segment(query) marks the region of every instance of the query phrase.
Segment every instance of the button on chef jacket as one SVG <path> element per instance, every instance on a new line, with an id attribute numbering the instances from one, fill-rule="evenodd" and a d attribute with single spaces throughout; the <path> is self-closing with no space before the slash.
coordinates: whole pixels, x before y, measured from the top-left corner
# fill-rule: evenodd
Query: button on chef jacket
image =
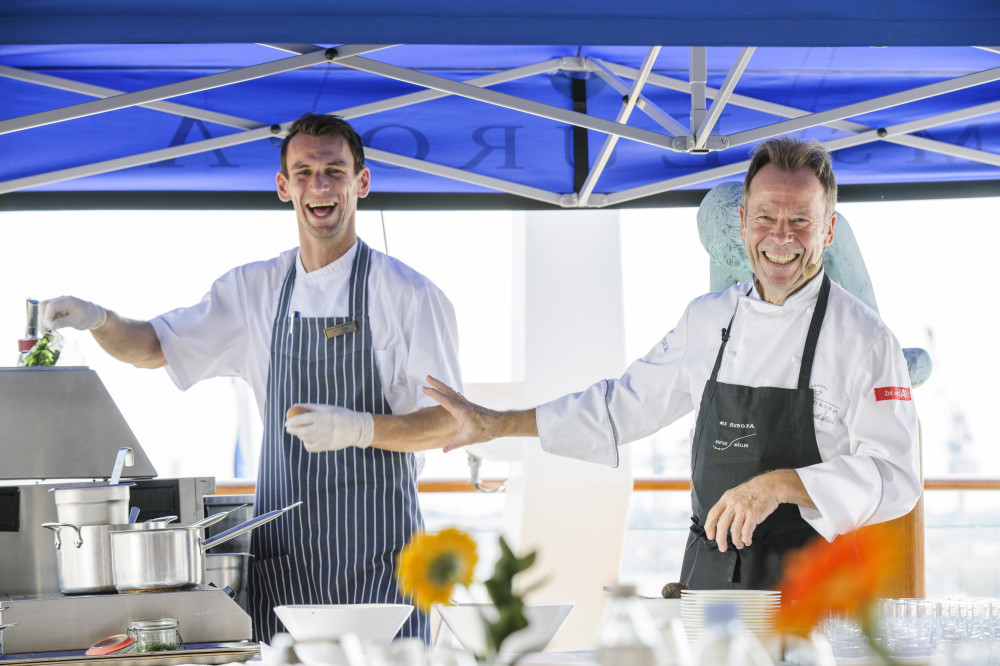
<path id="1" fill-rule="evenodd" d="M 282 283 L 292 262 L 296 262 L 296 277 L 289 312 L 299 311 L 301 317 L 332 317 L 349 315 L 348 283 L 358 245 L 326 267 L 306 273 L 294 248 L 274 258 L 237 267 L 220 277 L 197 305 L 171 311 L 151 320 L 168 363 L 166 370 L 176 385 L 183 390 L 204 379 L 220 376 L 242 377 L 252 388 L 263 420 L 272 327 Z M 376 363 L 386 399 L 395 415 L 438 405 L 421 391 L 428 373 L 457 388 L 461 385 L 457 348 L 457 324 L 452 304 L 438 287 L 406 264 L 374 250 L 368 283 L 369 313 Z"/>
<path id="2" fill-rule="evenodd" d="M 692 300 L 678 324 L 642 358 L 631 364 L 619 379 L 599 382 L 578 393 L 538 406 L 536 413 L 542 448 L 558 455 L 617 466 L 618 446 L 652 434 L 698 407 L 721 344 L 721 332 L 733 317 L 733 331 L 721 363 L 718 380 L 730 384 L 796 388 L 801 356 L 822 279 L 822 272 L 779 306 L 762 300 L 750 281 Z M 906 362 L 899 343 L 875 312 L 833 282 L 809 383 L 814 392 L 814 424 L 821 463 L 796 470 L 817 509 L 799 507 L 802 517 L 827 540 L 860 527 L 902 516 L 913 508 L 921 492 L 918 425 Z"/>

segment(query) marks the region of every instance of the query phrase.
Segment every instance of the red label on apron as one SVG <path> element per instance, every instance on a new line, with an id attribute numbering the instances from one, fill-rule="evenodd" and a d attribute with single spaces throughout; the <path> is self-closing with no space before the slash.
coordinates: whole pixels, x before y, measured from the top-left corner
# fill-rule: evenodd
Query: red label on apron
<path id="1" fill-rule="evenodd" d="M 911 401 L 911 393 L 910 388 L 904 387 L 880 387 L 874 389 L 875 393 L 876 401 L 889 400 L 896 400 Z"/>

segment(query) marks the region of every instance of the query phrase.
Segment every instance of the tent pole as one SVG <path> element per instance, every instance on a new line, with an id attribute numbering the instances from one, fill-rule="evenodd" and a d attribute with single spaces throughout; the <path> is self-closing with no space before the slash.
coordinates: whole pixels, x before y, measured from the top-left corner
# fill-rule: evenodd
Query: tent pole
<path id="1" fill-rule="evenodd" d="M 636 102 L 637 107 L 653 120 L 663 127 L 672 136 L 685 136 L 689 134 L 688 129 L 652 102 L 644 95 L 640 95 Z M 606 83 L 624 96 L 629 95 L 629 88 L 620 81 L 617 75 L 612 72 L 608 63 L 598 59 L 589 61 L 595 66 L 590 69 Z M 633 72 L 627 77 L 633 79 L 637 76 L 636 70 L 629 70 Z M 650 80 L 655 75 L 650 75 Z"/>
<path id="2" fill-rule="evenodd" d="M 742 49 L 731 67 L 708 112 L 704 117 L 701 124 L 694 133 L 695 143 L 693 150 L 697 152 L 705 149 L 709 137 L 725 106 L 728 102 L 737 83 L 745 70 L 756 47 L 747 47 Z"/>
<path id="3" fill-rule="evenodd" d="M 707 101 L 706 89 L 707 85 L 707 47 L 689 47 L 689 65 L 690 109 L 690 125 L 692 133 L 701 126 L 706 115 Z"/>
<path id="4" fill-rule="evenodd" d="M 572 129 L 573 147 L 574 191 L 580 192 L 585 184 L 589 170 L 588 129 L 574 125 Z M 574 112 L 587 114 L 586 88 L 586 79 L 580 78 L 571 78 L 571 94 Z"/>
<path id="5" fill-rule="evenodd" d="M 734 134 L 728 136 L 730 145 L 736 146 L 825 124 L 831 121 L 844 119 L 971 87 L 994 82 L 1000 79 L 1000 67 L 940 82 L 832 109 Z"/>
<path id="6" fill-rule="evenodd" d="M 645 84 L 661 48 L 657 46 L 651 48 L 644 59 L 639 74 L 633 81 L 632 86 L 616 119 L 617 123 L 623 124 L 627 122 Z M 577 205 L 581 207 L 587 206 L 591 195 L 600 176 L 603 172 L 618 140 L 616 135 L 608 135 L 585 183 L 579 191 L 579 200 Z"/>

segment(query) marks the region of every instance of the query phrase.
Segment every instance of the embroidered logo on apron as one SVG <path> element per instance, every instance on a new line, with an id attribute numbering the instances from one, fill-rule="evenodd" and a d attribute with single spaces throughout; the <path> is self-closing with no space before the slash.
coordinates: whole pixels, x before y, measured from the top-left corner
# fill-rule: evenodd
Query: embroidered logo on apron
<path id="1" fill-rule="evenodd" d="M 723 451 L 732 448 L 739 450 L 745 450 L 750 448 L 752 438 L 756 436 L 755 425 L 752 423 L 738 423 L 734 422 L 720 421 L 719 424 L 720 431 L 727 429 L 734 430 L 740 434 L 736 437 L 727 441 L 716 439 L 712 445 L 715 450 Z"/>

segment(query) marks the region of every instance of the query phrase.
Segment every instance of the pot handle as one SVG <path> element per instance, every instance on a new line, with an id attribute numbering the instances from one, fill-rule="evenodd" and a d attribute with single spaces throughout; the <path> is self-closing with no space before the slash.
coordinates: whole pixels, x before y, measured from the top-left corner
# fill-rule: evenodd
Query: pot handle
<path id="1" fill-rule="evenodd" d="M 116 459 L 108 485 L 115 485 L 119 484 L 121 473 L 125 466 L 132 466 L 134 461 L 134 455 L 133 450 L 129 447 L 120 447 Z"/>
<path id="2" fill-rule="evenodd" d="M 229 586 L 227 585 L 220 589 L 230 597 L 230 598 L 235 599 L 237 593 Z M 219 589 L 214 583 L 209 583 L 209 587 L 216 589 Z"/>
<path id="3" fill-rule="evenodd" d="M 76 538 L 74 543 L 76 548 L 80 548 L 84 543 L 81 532 L 79 527 L 73 524 L 63 523 L 44 523 L 40 525 L 44 528 L 51 529 L 54 533 L 55 537 L 54 542 L 57 550 L 61 549 L 60 529 L 64 527 L 71 527 L 76 533 Z"/>
<path id="4" fill-rule="evenodd" d="M 211 548 L 275 519 L 285 512 L 302 504 L 304 502 L 300 501 L 281 509 L 274 510 L 253 518 L 247 521 L 214 536 L 202 542 L 201 548 L 203 552 Z"/>
<path id="5" fill-rule="evenodd" d="M 208 527 L 214 525 L 222 520 L 231 513 L 249 505 L 243 504 L 234 508 L 221 512 L 213 514 L 188 525 L 187 526 L 188 528 L 195 527 Z"/>
<path id="6" fill-rule="evenodd" d="M 178 520 L 178 516 L 170 515 L 156 518 L 151 518 L 144 521 L 144 523 L 148 523 L 161 522 L 169 524 L 171 522 Z"/>

